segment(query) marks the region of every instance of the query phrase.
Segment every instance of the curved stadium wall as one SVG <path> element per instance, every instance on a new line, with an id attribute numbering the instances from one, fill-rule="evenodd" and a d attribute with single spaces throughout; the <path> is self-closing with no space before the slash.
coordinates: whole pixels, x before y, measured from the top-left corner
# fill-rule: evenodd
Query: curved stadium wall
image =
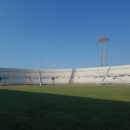
<path id="1" fill-rule="evenodd" d="M 85 68 L 67 69 L 41 69 L 43 70 L 35 69 L 18 69 L 4 68 L 0 68 L 0 85 L 20 85 L 33 84 L 35 85 L 40 83 L 41 80 L 42 84 L 53 84 L 53 82 L 52 78 L 54 77 L 54 80 L 55 84 L 130 84 L 130 65 L 126 65 L 124 66 L 119 66 L 105 67 L 89 68 Z"/>

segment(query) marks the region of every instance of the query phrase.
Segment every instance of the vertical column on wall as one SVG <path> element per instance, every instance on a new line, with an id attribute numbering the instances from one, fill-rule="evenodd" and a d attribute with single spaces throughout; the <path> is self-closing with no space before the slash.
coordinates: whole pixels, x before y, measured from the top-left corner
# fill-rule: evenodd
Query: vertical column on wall
<path id="1" fill-rule="evenodd" d="M 102 76 L 103 76 L 106 70 L 105 68 L 102 74 Z"/>
<path id="2" fill-rule="evenodd" d="M 21 74 L 23 78 L 24 77 L 23 70 L 21 70 Z"/>
<path id="3" fill-rule="evenodd" d="M 86 77 L 86 76 L 88 72 L 88 71 L 87 69 L 84 75 L 85 79 Z M 86 81 L 87 83 L 87 80 Z"/>
<path id="4" fill-rule="evenodd" d="M 12 77 L 14 77 L 12 70 L 10 70 L 11 76 Z"/>
<path id="5" fill-rule="evenodd" d="M 40 87 L 42 85 L 41 74 L 41 70 L 39 70 L 39 75 L 40 79 L 39 77 L 40 81 Z"/>
<path id="6" fill-rule="evenodd" d="M 27 84 L 31 84 L 31 79 L 28 78 L 27 80 Z"/>
<path id="7" fill-rule="evenodd" d="M 79 69 L 76 74 L 77 77 L 79 73 Z"/>
<path id="8" fill-rule="evenodd" d="M 43 75 L 42 66 L 42 61 L 40 61 L 40 68 L 39 72 L 40 80 L 40 87 L 42 84 L 42 78 L 40 77 L 44 77 L 41 75 Z"/>
<path id="9" fill-rule="evenodd" d="M 107 67 L 104 71 L 105 74 L 103 80 L 102 79 L 102 84 L 104 82 L 107 77 L 108 76 L 106 76 L 111 68 L 110 66 L 108 69 Z M 106 72 L 107 73 L 105 73 L 105 72 Z"/>
<path id="10" fill-rule="evenodd" d="M 34 77 L 34 71 L 32 69 L 32 77 Z"/>
<path id="11" fill-rule="evenodd" d="M 32 72 L 32 77 L 35 78 L 33 69 Z M 34 83 L 34 79 L 32 79 L 32 85 Z M 31 83 L 31 76 L 30 78 L 30 85 Z"/>
<path id="12" fill-rule="evenodd" d="M 1 77 L 0 79 L 0 86 L 3 85 L 4 85 L 4 81 Z"/>
<path id="13" fill-rule="evenodd" d="M 42 69 L 42 77 L 44 77 L 44 74 Z"/>
<path id="14" fill-rule="evenodd" d="M 96 79 L 95 77 L 92 82 L 94 83 Z"/>
<path id="15" fill-rule="evenodd" d="M 53 81 L 53 87 L 54 85 L 54 78 L 55 80 L 54 75 L 54 61 L 53 63 L 53 79 L 52 77 Z"/>
<path id="16" fill-rule="evenodd" d="M 64 69 L 63 77 L 65 77 L 66 71 Z"/>
<path id="17" fill-rule="evenodd" d="M 87 69 L 84 76 L 86 77 L 88 71 Z"/>
<path id="18" fill-rule="evenodd" d="M 75 70 L 74 69 L 73 67 L 71 75 L 69 82 L 70 83 L 72 83 L 74 75 Z"/>

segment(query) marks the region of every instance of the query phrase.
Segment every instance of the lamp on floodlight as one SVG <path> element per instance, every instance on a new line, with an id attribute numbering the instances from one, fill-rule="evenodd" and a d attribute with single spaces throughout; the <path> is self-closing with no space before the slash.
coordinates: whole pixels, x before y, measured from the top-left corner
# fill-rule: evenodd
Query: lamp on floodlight
<path id="1" fill-rule="evenodd" d="M 106 67 L 107 65 L 107 49 L 106 42 L 109 41 L 109 37 L 105 37 L 107 36 L 100 38 L 98 38 L 98 43 L 100 43 L 100 52 L 101 64 L 101 68 L 102 66 L 102 54 L 101 43 L 105 43 L 105 48 L 106 60 Z"/>

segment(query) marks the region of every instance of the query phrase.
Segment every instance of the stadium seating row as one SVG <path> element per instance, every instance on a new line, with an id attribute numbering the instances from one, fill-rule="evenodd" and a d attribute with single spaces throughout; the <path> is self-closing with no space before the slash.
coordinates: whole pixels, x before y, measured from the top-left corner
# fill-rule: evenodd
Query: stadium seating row
<path id="1" fill-rule="evenodd" d="M 70 83 L 75 84 L 80 83 L 99 84 L 129 84 L 130 82 L 130 65 L 126 65 L 124 66 L 120 66 L 106 67 L 88 68 L 70 69 L 41 69 L 43 70 L 35 69 L 18 69 L 4 68 L 0 68 L 0 85 L 4 85 L 31 84 L 40 84 L 40 80 L 42 83 L 43 84 L 52 84 L 53 82 L 53 76 L 55 84 L 66 84 Z"/>

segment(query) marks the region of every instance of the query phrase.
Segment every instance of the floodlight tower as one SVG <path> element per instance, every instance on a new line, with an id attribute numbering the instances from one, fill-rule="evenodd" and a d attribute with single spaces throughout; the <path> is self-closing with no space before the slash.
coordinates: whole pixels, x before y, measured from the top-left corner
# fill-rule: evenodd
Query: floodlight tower
<path id="1" fill-rule="evenodd" d="M 101 68 L 102 66 L 102 53 L 101 44 L 101 40 L 100 39 L 102 38 L 98 38 L 98 43 L 100 43 L 100 54 L 101 64 Z"/>
<path id="2" fill-rule="evenodd" d="M 101 43 L 105 43 L 105 48 L 106 60 L 106 67 L 107 65 L 107 49 L 106 42 L 109 41 L 109 37 L 108 37 L 104 36 L 106 37 L 100 38 L 102 37 L 98 38 L 98 43 L 100 43 L 100 51 L 101 63 L 101 68 L 102 66 L 102 56 Z"/>

